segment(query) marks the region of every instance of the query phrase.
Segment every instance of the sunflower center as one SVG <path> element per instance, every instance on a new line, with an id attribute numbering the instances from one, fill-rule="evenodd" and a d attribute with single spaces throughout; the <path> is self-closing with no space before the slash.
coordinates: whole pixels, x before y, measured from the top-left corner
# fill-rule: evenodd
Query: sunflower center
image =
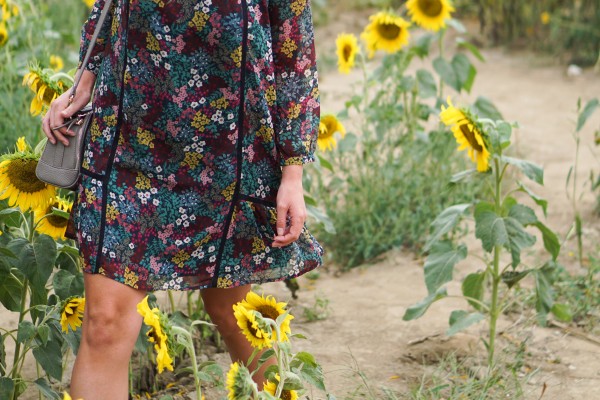
<path id="1" fill-rule="evenodd" d="M 54 208 L 59 208 L 59 203 L 55 203 L 53 204 L 47 208 L 46 212 L 47 216 L 46 219 L 48 223 L 55 227 L 60 228 L 67 226 L 68 220 L 60 216 L 53 214 L 52 215 L 53 209 Z"/>
<path id="2" fill-rule="evenodd" d="M 348 62 L 352 54 L 352 47 L 349 45 L 345 45 L 343 48 L 343 55 L 344 61 Z"/>
<path id="3" fill-rule="evenodd" d="M 332 128 L 331 130 L 324 124 L 322 124 L 321 128 L 320 126 L 318 137 L 321 139 L 325 139 L 330 137 L 333 136 L 334 131 Z"/>
<path id="4" fill-rule="evenodd" d="M 476 140 L 474 132 L 472 132 L 469 128 L 467 124 L 463 123 L 459 125 L 461 131 L 463 135 L 467 140 L 473 149 L 481 153 L 483 149 L 481 145 Z"/>
<path id="5" fill-rule="evenodd" d="M 46 188 L 46 184 L 38 179 L 35 173 L 35 170 L 38 163 L 37 160 L 31 159 L 13 159 L 7 166 L 7 174 L 9 181 L 18 191 L 26 193 L 34 193 L 39 192 Z"/>
<path id="6" fill-rule="evenodd" d="M 396 24 L 390 23 L 382 23 L 377 25 L 377 30 L 380 36 L 387 40 L 393 40 L 397 39 L 400 34 L 401 30 L 400 26 Z"/>
<path id="7" fill-rule="evenodd" d="M 249 319 L 247 322 L 247 328 L 250 333 L 255 337 L 258 338 L 258 330 L 256 329 L 252 326 L 252 323 Z"/>
<path id="8" fill-rule="evenodd" d="M 280 314 L 279 313 L 274 307 L 267 305 L 262 305 L 257 307 L 257 311 L 260 312 L 263 317 L 268 318 L 269 318 L 275 321 Z"/>
<path id="9" fill-rule="evenodd" d="M 56 95 L 57 94 L 55 90 L 48 86 L 47 86 L 45 92 L 44 90 L 43 100 L 46 104 L 50 104 Z"/>
<path id="10" fill-rule="evenodd" d="M 435 17 L 439 16 L 443 8 L 442 2 L 439 0 L 418 0 L 418 6 L 421 11 L 429 17 Z"/>
<path id="11" fill-rule="evenodd" d="M 287 390 L 283 390 L 281 394 L 280 399 L 285 400 L 292 400 L 292 395 L 291 391 Z"/>

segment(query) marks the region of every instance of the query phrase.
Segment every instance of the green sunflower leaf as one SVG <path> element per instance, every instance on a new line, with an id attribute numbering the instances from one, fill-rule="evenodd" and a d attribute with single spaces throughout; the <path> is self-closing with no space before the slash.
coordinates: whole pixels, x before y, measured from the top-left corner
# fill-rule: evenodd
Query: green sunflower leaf
<path id="1" fill-rule="evenodd" d="M 23 320 L 25 321 L 20 322 L 18 326 L 17 337 L 17 342 L 22 344 L 31 339 L 35 336 L 36 332 L 36 328 L 31 321 Z"/>
<path id="2" fill-rule="evenodd" d="M 599 99 L 595 98 L 587 102 L 581 114 L 579 112 L 577 123 L 576 132 L 580 131 L 586 123 L 589 118 L 595 111 L 600 105 Z"/>
<path id="3" fill-rule="evenodd" d="M 81 274 L 74 274 L 66 270 L 59 270 L 54 274 L 53 279 L 53 286 L 55 293 L 59 297 L 64 300 L 72 296 L 81 296 L 83 293 L 83 278 Z"/>
<path id="4" fill-rule="evenodd" d="M 459 78 L 456 72 L 453 67 L 448 61 L 441 57 L 437 57 L 437 58 L 433 60 L 433 65 L 434 69 L 439 75 L 442 80 L 448 85 L 458 92 L 460 92 L 461 86 Z"/>
<path id="5" fill-rule="evenodd" d="M 507 288 L 511 288 L 527 276 L 531 271 L 531 270 L 527 269 L 529 270 L 517 271 L 504 271 L 501 276 L 502 281 L 509 287 Z"/>
<path id="6" fill-rule="evenodd" d="M 513 218 L 520 222 L 524 226 L 532 225 L 538 222 L 537 216 L 536 216 L 534 211 L 531 208 L 521 204 L 514 204 L 509 210 L 508 216 Z"/>
<path id="7" fill-rule="evenodd" d="M 551 310 L 554 303 L 554 291 L 553 286 L 554 278 L 554 274 L 556 267 L 556 263 L 551 262 L 544 265 L 542 268 L 535 270 L 536 309 L 538 313 L 538 321 L 541 325 L 545 325 L 546 321 L 546 316 Z"/>
<path id="8" fill-rule="evenodd" d="M 459 88 L 470 92 L 477 72 L 475 68 L 469 59 L 463 53 L 457 53 L 453 58 L 451 62 L 452 68 L 453 68 L 458 79 Z"/>
<path id="9" fill-rule="evenodd" d="M 520 264 L 520 254 L 523 249 L 531 246 L 536 243 L 536 238 L 524 230 L 523 224 L 513 216 L 502 217 L 497 214 L 490 203 L 482 202 L 476 206 L 475 213 L 476 235 L 482 242 L 483 247 L 486 251 L 491 252 L 495 246 L 504 246 L 511 252 L 513 268 Z M 525 219 L 532 217 L 519 207 L 515 212 L 515 216 Z"/>
<path id="10" fill-rule="evenodd" d="M 467 41 L 463 38 L 460 37 L 456 39 L 456 42 L 460 48 L 461 46 L 471 52 L 476 58 L 482 62 L 486 62 L 484 57 L 476 46 L 471 43 Z"/>
<path id="11" fill-rule="evenodd" d="M 467 203 L 465 204 L 460 204 L 451 206 L 442 211 L 431 224 L 432 231 L 423 250 L 428 251 L 434 243 L 438 241 L 443 235 L 451 231 L 458 223 L 465 212 L 472 204 Z"/>
<path id="12" fill-rule="evenodd" d="M 36 380 L 35 379 L 34 383 L 38 389 L 44 396 L 45 399 L 59 400 L 62 398 L 59 394 L 59 393 L 53 390 L 50 386 L 47 380 L 43 378 L 40 378 Z"/>
<path id="13" fill-rule="evenodd" d="M 472 325 L 477 323 L 485 319 L 484 315 L 478 312 L 469 313 L 465 311 L 461 310 L 456 310 L 451 313 L 449 321 L 450 327 L 446 332 L 446 336 L 451 336 L 467 328 Z"/>
<path id="14" fill-rule="evenodd" d="M 523 192 L 529 195 L 530 198 L 538 205 L 542 208 L 545 218 L 547 215 L 547 211 L 548 201 L 542 198 L 537 195 L 530 189 L 524 184 L 520 181 L 517 182 L 517 183 L 519 187 L 519 191 Z"/>
<path id="15" fill-rule="evenodd" d="M 512 157 L 502 156 L 501 159 L 505 162 L 518 168 L 529 178 L 541 185 L 543 185 L 543 169 L 538 165 L 534 163 L 525 160 L 513 158 Z"/>
<path id="16" fill-rule="evenodd" d="M 426 98 L 435 97 L 437 93 L 437 85 L 433 76 L 429 71 L 423 69 L 419 69 L 416 74 L 418 84 L 419 92 L 419 97 Z"/>
<path id="17" fill-rule="evenodd" d="M 553 262 L 554 260 L 555 262 L 560 252 L 561 246 L 558 237 L 555 232 L 539 221 L 534 224 L 539 230 L 542 234 L 543 241 L 545 249 L 552 255 Z"/>
<path id="18" fill-rule="evenodd" d="M 0 398 L 5 399 L 12 399 L 14 395 L 15 387 L 14 381 L 10 378 L 6 377 L 0 377 Z"/>
<path id="19" fill-rule="evenodd" d="M 502 120 L 503 116 L 495 106 L 487 97 L 479 96 L 471 107 L 471 110 L 481 118 L 488 118 L 492 120 Z"/>
<path id="20" fill-rule="evenodd" d="M 424 269 L 425 281 L 429 294 L 434 293 L 444 284 L 452 280 L 454 266 L 460 261 L 466 258 L 467 254 L 467 247 L 462 244 L 455 248 L 451 242 L 447 241 L 437 242 L 432 248 L 430 253 L 425 262 Z"/>
<path id="21" fill-rule="evenodd" d="M 475 299 L 481 301 L 483 300 L 484 292 L 485 272 L 470 273 L 462 282 L 462 292 L 464 296 Z M 467 300 L 471 306 L 479 311 L 483 308 L 480 304 L 476 302 L 471 300 Z"/>
<path id="22" fill-rule="evenodd" d="M 12 274 L 7 271 L 0 270 L 0 301 L 4 307 L 10 311 L 16 312 L 20 312 L 20 307 L 22 291 L 22 283 Z"/>
<path id="23" fill-rule="evenodd" d="M 447 297 L 447 290 L 444 288 L 439 288 L 436 292 L 429 295 L 424 299 L 420 302 L 409 307 L 407 309 L 403 317 L 403 320 L 407 321 L 416 319 L 421 317 L 433 303 Z"/>
<path id="24" fill-rule="evenodd" d="M 46 345 L 37 347 L 33 349 L 33 354 L 36 360 L 42 367 L 47 374 L 51 377 L 58 380 L 62 380 L 62 357 L 61 346 L 58 340 L 54 340 L 47 341 Z"/>

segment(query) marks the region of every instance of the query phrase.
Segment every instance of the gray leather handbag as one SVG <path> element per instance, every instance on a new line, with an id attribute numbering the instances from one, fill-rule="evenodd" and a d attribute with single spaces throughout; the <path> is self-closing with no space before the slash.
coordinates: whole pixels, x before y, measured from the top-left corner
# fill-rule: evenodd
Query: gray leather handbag
<path id="1" fill-rule="evenodd" d="M 36 168 L 36 176 L 41 180 L 52 185 L 66 189 L 75 190 L 79 180 L 81 164 L 86 133 L 89 128 L 93 114 L 91 102 L 61 124 L 52 128 L 56 129 L 64 126 L 76 134 L 71 137 L 66 136 L 69 141 L 69 146 L 65 146 L 62 142 L 58 141 L 54 144 L 47 142 Z M 96 26 L 85 56 L 71 90 L 68 105 L 72 103 L 84 69 L 88 62 L 92 51 L 111 4 L 112 0 L 106 0 L 105 4 Z"/>

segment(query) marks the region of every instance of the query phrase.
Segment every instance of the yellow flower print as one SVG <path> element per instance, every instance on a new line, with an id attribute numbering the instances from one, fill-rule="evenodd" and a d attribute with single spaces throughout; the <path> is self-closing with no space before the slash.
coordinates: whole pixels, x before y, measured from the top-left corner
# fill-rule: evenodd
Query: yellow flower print
<path id="1" fill-rule="evenodd" d="M 135 272 L 126 267 L 124 275 L 125 280 L 125 284 L 134 288 L 137 288 L 138 277 L 135 273 Z"/>
<path id="2" fill-rule="evenodd" d="M 224 189 L 221 193 L 225 198 L 227 201 L 231 201 L 233 197 L 235 187 L 235 183 L 237 182 L 232 182 L 228 187 Z"/>
<path id="3" fill-rule="evenodd" d="M 148 146 L 150 148 L 154 148 L 154 144 L 153 142 L 156 136 L 149 131 L 141 128 L 138 128 L 137 133 L 137 139 L 140 144 Z"/>
<path id="4" fill-rule="evenodd" d="M 201 153 L 193 152 L 186 152 L 184 158 L 184 159 L 181 164 L 184 165 L 188 166 L 193 169 L 194 168 L 195 168 L 199 165 L 201 160 L 203 159 L 203 155 Z"/>
<path id="5" fill-rule="evenodd" d="M 265 250 L 265 246 L 263 241 L 259 238 L 258 237 L 254 237 L 253 239 L 252 248 L 252 254 L 256 254 L 261 252 Z"/>
<path id="6" fill-rule="evenodd" d="M 240 46 L 234 50 L 230 55 L 231 58 L 237 67 L 240 67 L 241 65 L 242 51 L 242 47 Z"/>
<path id="7" fill-rule="evenodd" d="M 274 85 L 272 85 L 268 87 L 265 93 L 265 97 L 267 101 L 267 104 L 270 106 L 274 105 L 276 100 L 276 91 Z"/>
<path id="8" fill-rule="evenodd" d="M 290 6 L 293 12 L 298 16 L 303 12 L 306 6 L 306 0 L 296 0 Z"/>
<path id="9" fill-rule="evenodd" d="M 205 126 L 209 124 L 210 120 L 205 114 L 200 111 L 198 111 L 194 117 L 194 120 L 193 120 L 191 125 L 196 128 L 201 132 L 204 132 L 205 128 Z"/>
<path id="10" fill-rule="evenodd" d="M 202 12 L 198 11 L 196 11 L 193 18 L 192 19 L 188 24 L 188 26 L 196 28 L 198 30 L 200 30 L 205 27 L 206 23 L 209 19 L 208 15 Z"/>
<path id="11" fill-rule="evenodd" d="M 281 52 L 284 53 L 287 57 L 292 58 L 294 54 L 298 47 L 296 43 L 291 39 L 287 38 L 283 44 Z"/>
<path id="12" fill-rule="evenodd" d="M 138 172 L 138 174 L 136 177 L 136 183 L 135 187 L 138 189 L 143 190 L 147 190 L 151 188 L 150 179 L 146 176 L 141 173 Z"/>
<path id="13" fill-rule="evenodd" d="M 300 104 L 296 104 L 290 108 L 288 112 L 288 118 L 291 119 L 296 119 L 298 118 L 300 114 L 301 106 Z"/>
<path id="14" fill-rule="evenodd" d="M 160 46 L 158 41 L 155 36 L 153 36 L 149 31 L 146 38 L 147 48 L 147 49 L 151 51 L 160 51 Z"/>
<path id="15" fill-rule="evenodd" d="M 183 250 L 181 250 L 173 257 L 172 261 L 180 267 L 183 267 L 185 262 L 186 261 L 191 257 L 189 253 L 188 253 Z"/>

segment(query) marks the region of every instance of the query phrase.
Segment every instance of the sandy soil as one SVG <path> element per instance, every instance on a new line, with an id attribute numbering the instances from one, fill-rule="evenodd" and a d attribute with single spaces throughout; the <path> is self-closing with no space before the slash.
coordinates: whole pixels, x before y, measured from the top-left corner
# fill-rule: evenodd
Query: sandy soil
<path id="1" fill-rule="evenodd" d="M 329 390 L 339 398 L 355 393 L 355 398 L 362 398 L 356 391 L 360 386 L 359 369 L 374 389 L 385 385 L 401 394 L 407 392 L 437 358 L 454 352 L 461 355 L 482 353 L 480 335 L 486 333 L 482 324 L 452 338 L 444 337 L 450 312 L 465 305 L 459 300 L 448 300 L 437 303 L 419 320 L 406 323 L 402 319 L 405 309 L 426 295 L 421 260 L 410 253 L 392 250 L 381 262 L 338 276 L 325 269 L 314 283 L 302 278 L 300 299 L 290 303 L 297 316 L 293 330 L 306 334 L 311 340 L 296 343 L 296 348 L 311 351 L 323 365 Z M 600 94 L 600 76 L 589 71 L 576 78 L 566 78 L 565 69 L 529 54 L 512 54 L 499 50 L 484 51 L 487 63 L 477 63 L 478 73 L 472 96 L 484 95 L 492 99 L 507 119 L 520 122 L 521 126 L 517 134 L 519 153 L 544 166 L 546 185 L 535 190 L 550 201 L 547 224 L 565 237 L 573 219 L 571 204 L 565 192 L 565 183 L 568 171 L 574 160 L 575 144 L 572 135 L 577 97 L 587 100 Z M 600 398 L 600 346 L 557 329 L 541 328 L 528 322 L 506 317 L 499 325 L 507 333 L 502 345 L 526 340 L 526 362 L 530 370 L 538 370 L 524 388 L 527 398 L 538 399 L 545 384 L 547 389 L 543 399 L 565 400 L 586 397 L 590 399 Z M 351 84 L 360 78 L 358 72 L 346 77 L 331 71 L 321 75 L 321 91 L 324 112 L 338 112 L 351 91 Z M 582 185 L 591 170 L 600 171 L 600 161 L 592 152 L 593 131 L 600 126 L 600 114 L 588 123 L 582 135 L 580 174 Z M 586 247 L 591 250 L 598 244 L 600 225 L 598 217 L 593 214 L 594 198 L 586 188 L 579 204 L 584 220 Z M 301 317 L 301 308 L 312 306 L 317 297 L 329 300 L 330 314 L 325 320 L 309 323 Z M 577 248 L 573 239 L 566 241 L 560 260 L 575 272 L 575 259 L 568 254 Z M 282 283 L 264 285 L 265 291 L 287 301 L 290 296 Z M 469 271 L 479 267 L 475 261 L 467 260 L 458 266 L 457 281 Z M 0 325 L 6 329 L 16 325 L 13 316 L 0 309 Z M 332 42 L 334 29 L 321 31 L 322 38 Z M 449 291 L 458 292 L 457 283 L 451 283 Z M 224 356 L 217 359 L 226 366 L 227 360 Z M 311 399 L 324 398 L 321 394 L 315 393 Z M 344 22 L 356 24 L 356 20 L 348 19 Z M 421 338 L 421 343 L 409 344 Z"/>

